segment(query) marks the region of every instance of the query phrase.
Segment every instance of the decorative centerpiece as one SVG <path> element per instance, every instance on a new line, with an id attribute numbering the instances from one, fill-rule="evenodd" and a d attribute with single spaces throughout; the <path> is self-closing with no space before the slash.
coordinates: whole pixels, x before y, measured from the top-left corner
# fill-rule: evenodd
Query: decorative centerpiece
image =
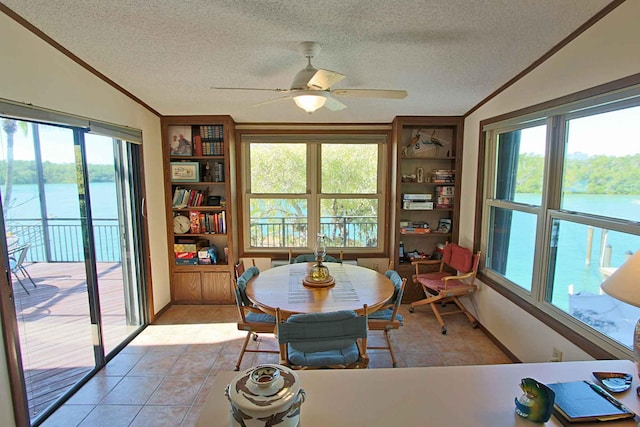
<path id="1" fill-rule="evenodd" d="M 327 287 L 335 285 L 335 279 L 330 275 L 328 267 L 322 263 L 326 254 L 325 235 L 318 232 L 314 253 L 316 260 L 316 264 L 313 265 L 309 271 L 308 275 L 303 280 L 303 284 L 312 287 Z"/>
<path id="2" fill-rule="evenodd" d="M 536 423 L 544 423 L 549 420 L 553 412 L 555 397 L 555 392 L 545 385 L 531 378 L 522 378 L 520 384 L 523 394 L 515 399 L 515 403 L 516 407 L 515 412 L 520 416 Z"/>
<path id="3" fill-rule="evenodd" d="M 305 399 L 305 391 L 301 388 L 299 376 L 292 370 L 285 366 L 273 364 L 267 364 L 248 369 L 235 377 L 225 390 L 225 395 L 230 403 L 230 409 L 231 427 L 261 427 L 275 425 L 286 427 L 299 427 L 300 412 L 301 406 Z"/>

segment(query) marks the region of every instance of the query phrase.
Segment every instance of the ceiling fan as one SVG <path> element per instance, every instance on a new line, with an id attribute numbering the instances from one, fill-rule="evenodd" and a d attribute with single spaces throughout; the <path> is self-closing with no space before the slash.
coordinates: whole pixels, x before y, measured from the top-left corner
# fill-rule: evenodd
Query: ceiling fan
<path id="1" fill-rule="evenodd" d="M 289 94 L 286 96 L 266 101 L 255 105 L 256 106 L 289 99 L 293 99 L 298 107 L 310 114 L 325 105 L 331 111 L 343 110 L 347 106 L 333 97 L 350 97 L 396 99 L 404 99 L 408 93 L 404 90 L 367 89 L 329 89 L 334 85 L 344 79 L 345 75 L 333 71 L 322 69 L 317 69 L 311 64 L 311 60 L 320 52 L 320 44 L 308 41 L 300 44 L 299 49 L 308 61 L 308 66 L 297 73 L 289 89 L 277 88 L 273 89 L 259 88 L 213 87 L 218 90 L 234 90 L 267 91 Z"/>

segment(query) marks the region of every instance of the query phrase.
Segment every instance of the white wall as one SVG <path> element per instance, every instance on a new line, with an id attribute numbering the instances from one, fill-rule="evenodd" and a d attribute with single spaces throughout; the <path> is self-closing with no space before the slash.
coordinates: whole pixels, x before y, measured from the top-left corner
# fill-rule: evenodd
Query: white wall
<path id="1" fill-rule="evenodd" d="M 153 297 L 156 312 L 170 302 L 169 271 L 166 243 L 167 242 L 164 198 L 160 118 L 114 89 L 51 47 L 5 15 L 0 12 L 0 94 L 2 98 L 121 125 L 125 125 L 142 130 L 148 218 L 150 246 L 152 279 L 154 288 Z M 0 426 L 13 426 L 13 418 L 3 345 L 0 340 Z"/>
<path id="2" fill-rule="evenodd" d="M 469 116 L 465 122 L 461 208 L 460 239 L 462 244 L 470 245 L 473 241 L 476 180 L 478 158 L 479 124 L 482 120 L 530 106 L 631 75 L 640 73 L 640 54 L 638 48 L 640 37 L 640 1 L 631 0 L 624 3 L 523 78 Z M 523 362 L 537 362 L 549 360 L 553 346 L 563 351 L 563 360 L 590 360 L 588 355 L 484 284 L 481 290 L 474 295 L 474 305 L 480 321 L 489 331 Z"/>

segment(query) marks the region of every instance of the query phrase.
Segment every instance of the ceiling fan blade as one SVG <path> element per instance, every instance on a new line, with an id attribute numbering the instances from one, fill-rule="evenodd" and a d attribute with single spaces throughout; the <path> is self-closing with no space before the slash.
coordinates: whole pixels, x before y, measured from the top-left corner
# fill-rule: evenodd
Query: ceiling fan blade
<path id="1" fill-rule="evenodd" d="M 407 96 L 407 92 L 404 90 L 392 90 L 370 89 L 337 89 L 332 91 L 331 90 L 331 94 L 337 96 L 349 97 L 372 98 L 397 99 L 403 99 Z"/>
<path id="2" fill-rule="evenodd" d="M 285 100 L 291 99 L 291 97 L 289 96 L 284 96 L 286 97 L 282 97 L 269 100 L 254 104 L 249 107 L 257 107 L 273 103 Z"/>
<path id="3" fill-rule="evenodd" d="M 327 96 L 326 99 L 324 106 L 328 109 L 332 111 L 338 111 L 347 108 L 347 106 L 341 102 L 330 96 Z"/>
<path id="4" fill-rule="evenodd" d="M 308 82 L 306 86 L 320 89 L 325 90 L 344 79 L 346 77 L 339 73 L 330 70 L 318 69 Z"/>
<path id="5" fill-rule="evenodd" d="M 266 88 L 250 88 L 228 87 L 211 87 L 211 89 L 218 90 L 234 90 L 255 91 L 263 91 L 278 92 L 280 93 L 285 92 L 289 92 L 289 89 L 276 88 L 272 89 Z"/>

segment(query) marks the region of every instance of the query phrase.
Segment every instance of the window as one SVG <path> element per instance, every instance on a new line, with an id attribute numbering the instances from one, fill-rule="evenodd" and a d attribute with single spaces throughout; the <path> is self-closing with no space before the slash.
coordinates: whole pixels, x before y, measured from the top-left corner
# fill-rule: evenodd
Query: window
<path id="1" fill-rule="evenodd" d="M 383 248 L 383 228 L 385 199 L 383 190 L 387 174 L 384 160 L 386 135 L 322 135 L 318 136 L 290 135 L 263 137 L 252 135 L 243 137 L 244 162 L 243 203 L 243 238 L 245 251 L 268 250 L 293 250 L 312 251 L 316 234 L 321 233 L 326 236 L 327 247 L 347 251 L 352 250 L 378 252 Z"/>
<path id="2" fill-rule="evenodd" d="M 640 317 L 640 310 L 601 293 L 600 284 L 633 253 L 640 248 L 640 142 L 640 88 L 626 90 L 496 123 L 484 126 L 486 150 L 482 234 L 482 249 L 486 256 L 483 273 L 492 281 L 528 301 L 539 310 L 559 320 L 601 347 L 624 354 L 630 354 L 635 323 Z"/>

